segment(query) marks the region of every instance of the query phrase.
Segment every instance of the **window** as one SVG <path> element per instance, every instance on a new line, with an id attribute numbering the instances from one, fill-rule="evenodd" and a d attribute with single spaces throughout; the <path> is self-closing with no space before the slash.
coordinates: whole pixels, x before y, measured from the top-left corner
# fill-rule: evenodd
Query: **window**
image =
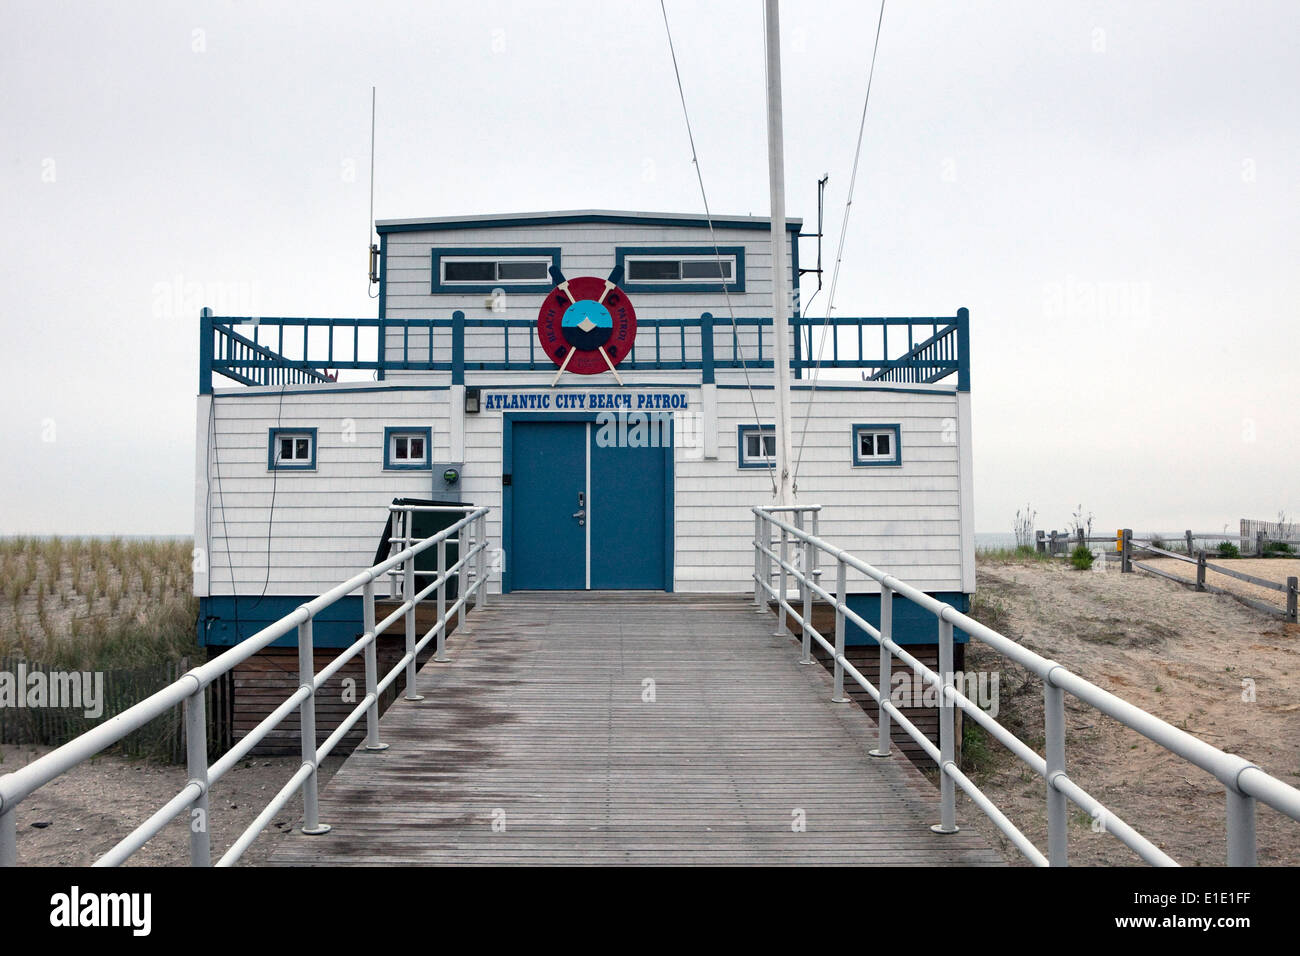
<path id="1" fill-rule="evenodd" d="M 624 288 L 630 292 L 692 291 L 699 292 L 744 292 L 744 248 L 737 246 L 719 247 L 699 246 L 695 247 L 616 247 L 616 263 L 624 268 Z"/>
<path id="2" fill-rule="evenodd" d="M 441 259 L 443 284 L 521 281 L 544 281 L 548 279 L 549 259 L 445 259 Z"/>
<path id="3" fill-rule="evenodd" d="M 897 424 L 859 424 L 853 426 L 853 462 L 854 466 L 877 465 L 896 465 L 901 463 L 900 428 Z"/>
<path id="4" fill-rule="evenodd" d="M 501 288 L 510 291 L 547 291 L 551 286 L 550 268 L 560 266 L 560 250 L 556 248 L 434 248 L 432 252 L 432 293 L 488 292 Z"/>
<path id="5" fill-rule="evenodd" d="M 270 430 L 268 448 L 268 470 L 314 470 L 316 466 L 316 429 L 275 428 Z"/>
<path id="6" fill-rule="evenodd" d="M 739 431 L 738 464 L 740 468 L 766 468 L 775 460 L 776 451 L 774 426 L 766 425 L 741 425 Z"/>
<path id="7" fill-rule="evenodd" d="M 384 469 L 389 470 L 431 470 L 431 428 L 400 428 L 390 427 L 385 429 L 385 446 Z"/>
<path id="8" fill-rule="evenodd" d="M 626 277 L 631 281 L 678 281 L 690 279 L 732 279 L 734 271 L 734 258 L 719 258 L 701 259 L 639 257 L 626 259 Z"/>

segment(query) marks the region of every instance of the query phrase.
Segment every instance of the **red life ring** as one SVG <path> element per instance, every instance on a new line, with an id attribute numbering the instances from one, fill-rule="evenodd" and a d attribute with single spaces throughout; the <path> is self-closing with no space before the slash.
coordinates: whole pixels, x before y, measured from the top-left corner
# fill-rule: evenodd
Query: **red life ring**
<path id="1" fill-rule="evenodd" d="M 556 366 L 575 374 L 593 375 L 608 371 L 620 364 L 631 350 L 636 334 L 636 315 L 632 304 L 625 293 L 612 281 L 590 276 L 584 276 L 560 282 L 547 296 L 541 306 L 537 322 L 537 333 L 543 350 Z"/>

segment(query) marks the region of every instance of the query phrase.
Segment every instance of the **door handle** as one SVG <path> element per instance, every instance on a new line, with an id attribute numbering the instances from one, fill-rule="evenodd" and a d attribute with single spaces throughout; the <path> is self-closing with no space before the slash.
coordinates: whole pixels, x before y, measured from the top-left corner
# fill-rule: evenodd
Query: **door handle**
<path id="1" fill-rule="evenodd" d="M 585 525 L 585 492 L 580 491 L 577 493 L 579 510 L 572 515 L 572 517 L 578 519 L 578 524 L 581 526 Z"/>
<path id="2" fill-rule="evenodd" d="M 585 524 L 585 510 L 579 510 L 572 515 L 572 517 L 578 519 L 578 524 L 581 526 Z"/>

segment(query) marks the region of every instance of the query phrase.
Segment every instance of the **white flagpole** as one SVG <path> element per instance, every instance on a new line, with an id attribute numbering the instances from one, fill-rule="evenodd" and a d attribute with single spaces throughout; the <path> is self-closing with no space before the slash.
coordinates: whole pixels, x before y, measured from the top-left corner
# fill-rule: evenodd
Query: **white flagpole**
<path id="1" fill-rule="evenodd" d="M 766 14 L 767 122 L 771 210 L 772 272 L 773 276 L 774 394 L 776 406 L 775 431 L 776 453 L 777 505 L 793 504 L 790 377 L 790 354 L 788 312 L 790 306 L 785 281 L 787 270 L 786 229 L 779 15 L 779 0 L 764 0 Z"/>

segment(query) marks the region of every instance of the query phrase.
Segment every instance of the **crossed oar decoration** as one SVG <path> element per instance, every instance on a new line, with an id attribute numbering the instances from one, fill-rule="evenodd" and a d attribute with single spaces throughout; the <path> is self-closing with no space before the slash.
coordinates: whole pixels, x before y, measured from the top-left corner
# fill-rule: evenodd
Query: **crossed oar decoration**
<path id="1" fill-rule="evenodd" d="M 579 301 L 574 297 L 569 287 L 569 281 L 557 267 L 551 265 L 549 272 L 559 291 L 563 292 L 573 306 Z M 616 289 L 623 276 L 623 268 L 620 266 L 615 268 L 605 281 L 604 290 L 596 301 L 597 305 L 603 305 L 605 299 L 611 291 Z M 603 344 L 596 347 L 619 386 L 625 385 Z M 550 386 L 555 387 L 566 370 L 577 349 L 570 345 L 556 375 Z"/>

